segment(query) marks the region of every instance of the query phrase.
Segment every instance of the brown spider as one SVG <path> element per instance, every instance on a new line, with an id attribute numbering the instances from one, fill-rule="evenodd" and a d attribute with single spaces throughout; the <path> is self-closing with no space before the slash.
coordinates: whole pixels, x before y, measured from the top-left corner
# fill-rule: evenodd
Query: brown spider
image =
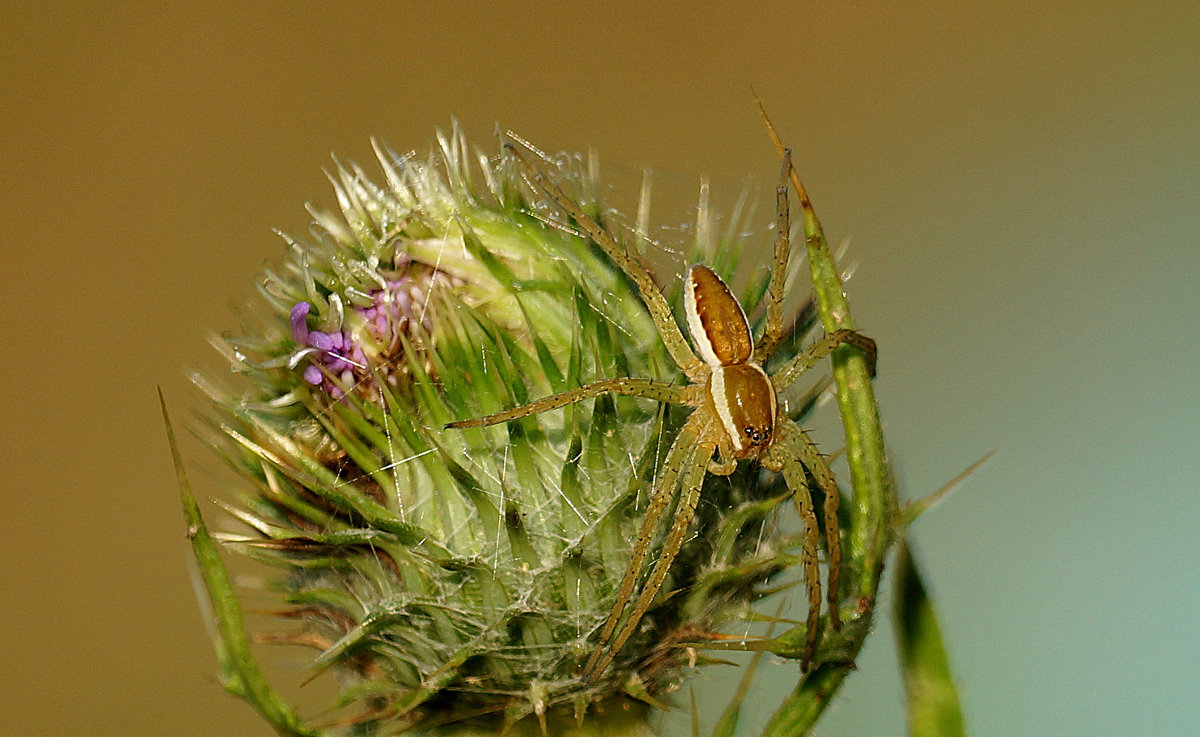
<path id="1" fill-rule="evenodd" d="M 502 423 L 611 392 L 694 408 L 670 447 L 655 484 L 629 564 L 597 645 L 582 672 L 584 682 L 592 682 L 605 670 L 634 631 L 662 585 L 693 518 L 706 472 L 729 476 L 741 459 L 757 459 L 764 467 L 783 474 L 804 524 L 803 563 L 809 603 L 806 646 L 800 667 L 806 671 L 814 653 L 821 605 L 821 586 L 818 566 L 819 528 L 807 480 L 810 473 L 823 491 L 828 567 L 827 598 L 831 626 L 840 627 L 839 602 L 840 536 L 837 513 L 840 498 L 833 474 L 812 440 L 780 407 L 776 395 L 841 344 L 852 344 L 874 361 L 875 342 L 855 331 L 841 330 L 823 336 L 769 377 L 762 367 L 783 338 L 782 301 L 790 247 L 787 177 L 791 171 L 790 152 L 784 152 L 783 180 L 777 190 L 777 233 L 768 296 L 766 328 L 755 346 L 745 312 L 722 280 L 709 267 L 694 264 L 687 273 L 684 296 L 687 325 L 696 352 L 688 345 L 663 294 L 639 260 L 629 255 L 603 227 L 533 166 L 509 143 L 504 149 L 519 162 L 535 186 L 543 191 L 635 282 L 668 352 L 691 383 L 684 386 L 643 378 L 606 379 L 489 416 L 450 423 L 447 428 L 472 428 Z M 682 495 L 661 553 L 635 601 L 631 614 L 621 622 L 644 566 L 658 524 L 678 487 Z"/>

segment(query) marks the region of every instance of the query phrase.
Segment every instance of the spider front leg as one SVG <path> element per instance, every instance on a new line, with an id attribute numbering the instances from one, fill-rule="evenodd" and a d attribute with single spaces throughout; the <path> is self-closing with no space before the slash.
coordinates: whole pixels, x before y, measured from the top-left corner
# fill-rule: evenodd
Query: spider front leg
<path id="1" fill-rule="evenodd" d="M 737 469 L 737 461 L 731 444 L 723 439 L 718 441 L 716 449 L 716 455 L 708 461 L 707 468 L 709 473 L 719 476 L 729 476 Z"/>
<path id="2" fill-rule="evenodd" d="M 825 335 L 792 359 L 772 376 L 772 381 L 777 391 L 787 387 L 801 375 L 831 353 L 835 349 L 844 344 L 852 345 L 863 353 L 867 360 L 870 375 L 874 377 L 877 352 L 875 341 L 857 331 L 842 329 Z"/>
<path id="3" fill-rule="evenodd" d="M 777 228 L 771 277 L 768 288 L 767 321 L 764 333 L 755 349 L 754 360 L 760 363 L 773 354 L 783 336 L 782 319 L 782 310 L 790 253 L 790 221 L 788 191 L 788 176 L 791 166 L 791 149 L 785 151 L 781 181 L 776 190 L 777 202 Z"/>
<path id="4" fill-rule="evenodd" d="M 641 262 L 632 256 L 593 218 L 589 215 L 556 184 L 533 166 L 512 144 L 506 143 L 505 149 L 524 169 L 534 184 L 553 200 L 559 208 L 573 219 L 604 252 L 637 286 L 641 296 L 671 357 L 682 371 L 694 381 L 701 376 L 702 364 L 686 341 L 663 294 Z M 529 149 L 529 144 L 509 133 Z"/>
<path id="5" fill-rule="evenodd" d="M 456 429 L 480 427 L 503 423 L 526 416 L 559 408 L 578 401 L 608 393 L 640 397 L 677 404 L 686 404 L 686 387 L 655 380 L 636 378 L 618 378 L 597 381 L 578 388 L 543 398 L 515 408 L 478 418 L 457 421 L 446 424 L 444 429 Z"/>
<path id="6" fill-rule="evenodd" d="M 708 463 L 716 447 L 715 441 L 705 439 L 712 428 L 702 427 L 699 413 L 693 413 L 669 451 L 667 465 L 657 482 L 651 506 L 647 511 L 632 559 L 624 577 L 617 601 L 602 632 L 601 639 L 584 669 L 582 677 L 585 682 L 591 682 L 605 670 L 635 631 L 639 622 L 651 605 L 682 546 L 684 537 L 694 516 Z M 682 494 L 669 532 L 658 560 L 635 603 L 630 614 L 605 654 L 605 648 L 626 606 L 660 518 L 678 482 L 682 488 Z"/>
<path id="7" fill-rule="evenodd" d="M 828 575 L 827 598 L 831 624 L 835 629 L 840 627 L 839 597 L 841 556 L 840 533 L 837 514 L 840 498 L 832 473 L 820 452 L 799 426 L 790 420 L 783 420 L 777 429 L 778 439 L 765 460 L 768 467 L 782 471 L 804 526 L 804 538 L 802 558 L 809 604 L 805 650 L 801 662 L 801 669 L 807 671 L 815 650 L 821 601 L 818 559 L 819 545 L 819 527 L 812 501 L 806 468 L 816 479 L 824 495 L 823 514 L 825 521 L 828 558 Z"/>

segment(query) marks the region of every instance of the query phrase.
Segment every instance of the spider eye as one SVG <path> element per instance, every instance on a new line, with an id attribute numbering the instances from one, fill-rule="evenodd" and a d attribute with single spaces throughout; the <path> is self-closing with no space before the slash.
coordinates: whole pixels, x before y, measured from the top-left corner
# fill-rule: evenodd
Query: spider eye
<path id="1" fill-rule="evenodd" d="M 751 426 L 746 426 L 744 429 L 744 433 L 753 445 L 757 445 L 766 441 L 768 434 L 765 430 Z"/>

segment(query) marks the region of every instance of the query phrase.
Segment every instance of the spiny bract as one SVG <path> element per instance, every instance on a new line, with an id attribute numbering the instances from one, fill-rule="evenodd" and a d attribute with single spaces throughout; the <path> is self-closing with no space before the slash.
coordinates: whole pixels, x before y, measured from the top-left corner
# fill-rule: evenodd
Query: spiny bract
<path id="1" fill-rule="evenodd" d="M 386 184 L 374 184 L 358 167 L 338 167 L 334 181 L 340 213 L 317 212 L 310 239 L 287 238 L 287 257 L 263 276 L 245 333 L 216 341 L 238 374 L 228 386 L 196 376 L 217 407 L 210 437 L 244 480 L 240 502 L 227 508 L 252 532 L 224 539 L 278 567 L 288 629 L 268 639 L 317 647 L 312 673 L 332 669 L 339 675 L 354 732 L 363 734 L 454 723 L 497 725 L 564 714 L 581 719 L 633 696 L 648 701 L 676 689 L 706 635 L 743 618 L 777 573 L 793 563 L 795 541 L 776 531 L 772 512 L 786 493 L 779 478 L 752 465 L 706 483 L 697 522 L 653 609 L 602 680 L 585 686 L 578 673 L 613 602 L 656 469 L 682 418 L 645 400 L 609 396 L 491 428 L 443 432 L 445 422 L 492 413 L 599 378 L 638 376 L 677 380 L 645 307 L 626 278 L 523 182 L 511 161 L 473 153 L 456 128 L 426 160 L 377 149 Z M 741 252 L 759 253 L 764 243 L 744 244 L 745 215 L 735 214 L 722 236 L 702 200 L 696 241 L 682 247 L 688 260 L 704 260 L 732 278 Z M 614 216 L 597 203 L 597 183 L 574 158 L 563 158 L 554 175 L 587 210 L 618 233 Z M 752 318 L 759 315 L 768 273 L 765 264 L 731 283 L 748 283 L 739 298 Z M 786 361 L 811 322 L 800 318 L 777 358 Z M 791 398 L 797 415 L 811 404 L 811 393 Z M 677 275 L 658 278 L 667 290 L 677 289 Z"/>

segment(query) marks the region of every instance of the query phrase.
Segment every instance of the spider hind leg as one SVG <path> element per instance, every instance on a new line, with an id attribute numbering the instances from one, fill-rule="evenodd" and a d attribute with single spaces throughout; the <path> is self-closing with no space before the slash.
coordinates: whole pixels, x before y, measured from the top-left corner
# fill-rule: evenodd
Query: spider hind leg
<path id="1" fill-rule="evenodd" d="M 789 420 L 784 420 L 777 429 L 779 441 L 768 458 L 764 459 L 766 465 L 782 472 L 804 527 L 802 559 L 808 602 L 806 642 L 801 662 L 802 670 L 807 671 L 815 653 L 822 597 L 819 566 L 820 530 L 810 490 L 809 474 L 815 479 L 825 497 L 822 511 L 826 530 L 826 545 L 828 553 L 828 577 L 826 597 L 831 625 L 836 629 L 840 627 L 839 596 L 841 555 L 837 511 L 840 497 L 830 469 L 816 447 L 799 426 Z"/>
<path id="2" fill-rule="evenodd" d="M 684 536 L 693 518 L 708 464 L 715 449 L 715 442 L 704 439 L 699 414 L 693 414 L 680 432 L 669 451 L 662 473 L 656 480 L 654 494 L 644 517 L 633 555 L 624 575 L 616 601 L 606 621 L 598 643 L 583 670 L 582 677 L 585 682 L 594 682 L 619 653 L 652 603 L 683 543 Z M 629 615 L 618 629 L 640 574 L 659 522 L 678 485 L 682 488 L 681 497 L 660 556 L 644 585 Z"/>

